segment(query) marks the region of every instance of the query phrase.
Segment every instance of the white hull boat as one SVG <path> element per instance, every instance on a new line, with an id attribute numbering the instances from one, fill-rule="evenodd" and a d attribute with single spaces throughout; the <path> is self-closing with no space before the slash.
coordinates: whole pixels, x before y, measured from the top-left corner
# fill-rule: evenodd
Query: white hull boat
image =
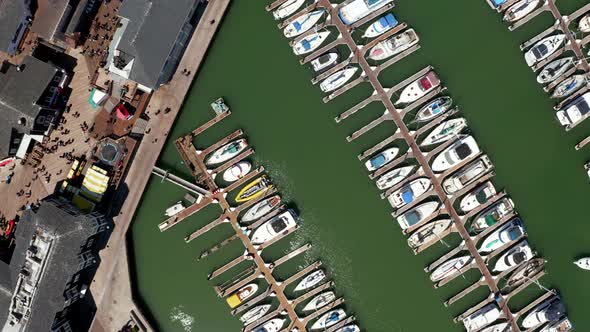
<path id="1" fill-rule="evenodd" d="M 428 122 L 433 119 L 444 113 L 450 109 L 453 103 L 452 98 L 448 96 L 444 96 L 435 99 L 431 101 L 421 108 L 416 115 L 414 121 L 419 123 Z"/>
<path id="2" fill-rule="evenodd" d="M 587 14 L 581 18 L 578 24 L 578 28 L 581 32 L 585 33 L 589 33 L 590 31 L 590 14 Z"/>
<path id="3" fill-rule="evenodd" d="M 432 170 L 437 173 L 441 173 L 465 161 L 478 154 L 480 150 L 475 140 L 472 136 L 463 136 L 436 156 L 432 164 Z"/>
<path id="4" fill-rule="evenodd" d="M 495 321 L 500 317 L 501 313 L 499 309 L 496 304 L 490 303 L 477 311 L 463 320 L 463 323 L 467 331 L 468 332 L 473 332 L 481 329 L 489 325 Z"/>
<path id="5" fill-rule="evenodd" d="M 346 25 L 351 25 L 356 22 L 360 20 L 371 13 L 394 1 L 392 0 L 353 0 L 345 5 L 340 9 L 338 14 L 342 22 Z"/>
<path id="6" fill-rule="evenodd" d="M 528 244 L 527 240 L 523 240 L 507 251 L 499 258 L 494 267 L 493 271 L 498 272 L 502 272 L 519 265 L 530 260 L 533 256 L 532 250 Z"/>
<path id="7" fill-rule="evenodd" d="M 313 311 L 319 309 L 332 302 L 336 299 L 336 297 L 335 293 L 331 291 L 327 291 L 320 294 L 316 296 L 308 303 L 306 305 L 303 309 L 304 312 Z"/>
<path id="8" fill-rule="evenodd" d="M 496 194 L 496 190 L 492 182 L 488 181 L 487 182 L 474 189 L 463 198 L 460 203 L 460 207 L 462 211 L 466 213 L 472 210 L 485 203 L 492 197 Z"/>
<path id="9" fill-rule="evenodd" d="M 283 19 L 290 16 L 296 12 L 303 4 L 306 0 L 289 0 L 277 8 L 273 13 L 274 18 L 277 20 Z"/>
<path id="10" fill-rule="evenodd" d="M 424 147 L 427 146 L 442 143 L 454 137 L 460 133 L 463 129 L 467 127 L 467 122 L 465 118 L 456 118 L 444 122 L 435 127 L 422 142 L 420 146 Z"/>
<path id="11" fill-rule="evenodd" d="M 315 59 L 311 61 L 311 65 L 313 69 L 315 72 L 319 72 L 329 67 L 330 67 L 336 63 L 338 59 L 338 53 L 332 52 L 330 52 L 322 55 Z"/>
<path id="12" fill-rule="evenodd" d="M 376 184 L 380 190 L 384 190 L 392 187 L 399 183 L 412 173 L 416 166 L 403 166 L 405 167 L 400 167 L 389 171 L 377 179 Z"/>
<path id="13" fill-rule="evenodd" d="M 452 224 L 452 220 L 448 219 L 442 219 L 429 223 L 425 225 L 420 228 L 409 237 L 407 241 L 409 246 L 414 249 L 418 248 L 424 244 L 441 239 L 441 235 L 450 228 Z"/>
<path id="14" fill-rule="evenodd" d="M 320 283 L 321 281 L 325 279 L 326 276 L 324 271 L 322 270 L 316 270 L 308 275 L 300 281 L 297 285 L 294 290 L 295 292 L 305 290 L 313 287 Z"/>
<path id="15" fill-rule="evenodd" d="M 320 89 L 324 92 L 330 92 L 335 90 L 342 86 L 349 81 L 359 68 L 356 67 L 349 67 L 334 73 L 328 77 L 320 83 Z"/>
<path id="16" fill-rule="evenodd" d="M 532 329 L 548 322 L 556 322 L 560 319 L 565 315 L 565 308 L 562 302 L 558 297 L 554 296 L 545 301 L 538 305 L 527 314 L 524 318 L 522 322 L 522 326 L 527 329 Z"/>
<path id="17" fill-rule="evenodd" d="M 418 198 L 425 193 L 431 188 L 432 184 L 429 178 L 419 178 L 414 180 L 413 180 L 398 190 L 392 193 L 388 198 L 388 200 L 392 207 L 398 209 L 412 203 Z"/>
<path id="18" fill-rule="evenodd" d="M 302 15 L 298 17 L 292 22 L 284 28 L 283 32 L 285 37 L 292 38 L 297 36 L 307 31 L 313 27 L 321 18 L 325 12 L 325 10 L 316 10 Z"/>
<path id="19" fill-rule="evenodd" d="M 253 308 L 249 310 L 240 317 L 240 319 L 243 323 L 245 326 L 250 324 L 254 322 L 263 316 L 268 312 L 272 305 L 268 304 L 264 304 L 266 305 L 260 305 Z"/>
<path id="20" fill-rule="evenodd" d="M 539 332 L 568 332 L 573 330 L 573 325 L 570 320 L 566 317 L 556 323 L 552 324 L 549 324 L 542 328 Z"/>
<path id="21" fill-rule="evenodd" d="M 418 79 L 407 86 L 403 89 L 398 100 L 394 103 L 397 105 L 401 104 L 405 104 L 413 102 L 419 99 L 425 95 L 439 86 L 440 81 L 436 74 L 432 71 L 424 76 Z"/>
<path id="22" fill-rule="evenodd" d="M 313 51 L 323 44 L 324 42 L 331 33 L 328 31 L 320 31 L 322 32 L 317 32 L 307 36 L 299 41 L 293 46 L 293 50 L 294 54 L 299 55 L 307 54 Z"/>
<path id="23" fill-rule="evenodd" d="M 486 154 L 465 166 L 449 177 L 444 180 L 442 184 L 443 188 L 447 194 L 451 195 L 460 190 L 466 186 L 472 183 L 493 168 L 493 166 Z"/>
<path id="24" fill-rule="evenodd" d="M 355 324 L 351 325 L 348 325 L 337 330 L 334 332 L 360 332 L 360 328 Z"/>
<path id="25" fill-rule="evenodd" d="M 381 35 L 396 26 L 398 23 L 397 19 L 395 18 L 393 14 L 389 13 L 389 14 L 385 15 L 374 22 L 368 27 L 363 35 L 364 38 L 374 38 Z"/>
<path id="26" fill-rule="evenodd" d="M 505 322 L 503 323 L 495 324 L 495 325 L 484 328 L 481 332 L 506 332 L 511 331 L 507 329 L 508 325 L 509 324 Z"/>
<path id="27" fill-rule="evenodd" d="M 550 98 L 563 98 L 568 96 L 582 87 L 586 84 L 586 76 L 581 74 L 579 75 L 574 75 L 560 83 L 555 89 Z"/>
<path id="28" fill-rule="evenodd" d="M 392 161 L 398 153 L 399 149 L 395 147 L 391 148 L 388 148 L 377 154 L 365 163 L 366 168 L 370 171 L 374 171 L 382 167 L 386 164 Z"/>
<path id="29" fill-rule="evenodd" d="M 423 203 L 411 209 L 398 217 L 397 216 L 397 220 L 401 228 L 404 230 L 419 224 L 431 216 L 439 207 L 439 203 L 434 201 Z"/>
<path id="30" fill-rule="evenodd" d="M 557 35 L 549 36 L 539 41 L 525 53 L 525 60 L 528 66 L 530 67 L 543 60 L 547 58 L 557 50 L 564 42 L 566 38 L 564 34 L 559 34 Z"/>
<path id="31" fill-rule="evenodd" d="M 264 223 L 255 230 L 252 236 L 251 240 L 253 244 L 258 245 L 265 243 L 275 238 L 284 232 L 296 226 L 296 222 L 297 216 L 293 210 L 288 210 L 274 217 L 268 221 Z"/>
<path id="32" fill-rule="evenodd" d="M 171 217 L 177 214 L 183 210 L 185 209 L 185 207 L 182 201 L 178 201 L 177 203 L 166 209 L 165 214 L 167 217 Z"/>
<path id="33" fill-rule="evenodd" d="M 504 198 L 499 201 L 495 203 L 485 210 L 476 216 L 471 224 L 471 230 L 476 233 L 481 233 L 486 229 L 494 225 L 503 218 L 514 211 L 514 206 L 513 201 L 509 198 Z"/>
<path id="34" fill-rule="evenodd" d="M 419 38 L 414 29 L 408 29 L 402 32 L 397 33 L 391 37 L 385 40 L 380 42 L 371 48 L 369 52 L 368 58 L 375 61 L 380 61 L 389 58 L 406 50 L 415 45 L 419 42 Z"/>
<path id="35" fill-rule="evenodd" d="M 209 165 L 213 165 L 221 163 L 226 161 L 234 157 L 244 150 L 248 145 L 246 139 L 238 139 L 227 144 L 223 146 L 218 149 L 205 159 L 205 164 L 209 166 Z"/>
<path id="36" fill-rule="evenodd" d="M 590 257 L 584 257 L 586 258 L 582 258 L 575 261 L 574 264 L 578 266 L 580 268 L 586 270 L 590 270 Z"/>
<path id="37" fill-rule="evenodd" d="M 252 332 L 277 332 L 281 330 L 284 324 L 285 320 L 285 319 L 278 318 L 274 318 L 269 321 L 258 327 L 253 329 Z"/>
<path id="38" fill-rule="evenodd" d="M 251 171 L 252 167 L 251 163 L 247 161 L 242 161 L 233 165 L 223 172 L 222 179 L 227 182 L 234 182 L 242 178 Z"/>
<path id="39" fill-rule="evenodd" d="M 526 233 L 520 219 L 515 219 L 507 224 L 506 224 L 493 232 L 486 237 L 484 241 L 481 245 L 478 250 L 481 253 L 490 253 L 501 247 L 505 245 L 513 242 L 517 240 Z"/>
<path id="40" fill-rule="evenodd" d="M 524 284 L 526 282 L 530 281 L 532 277 L 544 270 L 545 265 L 546 261 L 542 258 L 536 258 L 528 261 L 520 266 L 510 273 L 509 277 L 504 285 L 501 290 L 504 293 L 508 293 Z"/>
<path id="41" fill-rule="evenodd" d="M 574 57 L 568 57 L 555 60 L 546 65 L 537 76 L 537 82 L 541 84 L 545 84 L 549 83 L 553 81 L 563 74 L 571 67 L 574 65 Z"/>
<path id="42" fill-rule="evenodd" d="M 460 273 L 460 270 L 466 266 L 474 259 L 470 256 L 462 256 L 460 257 L 452 258 L 439 266 L 433 271 L 430 277 L 432 282 L 437 282 L 444 279 L 455 275 Z"/>
<path id="43" fill-rule="evenodd" d="M 244 215 L 241 219 L 241 222 L 247 223 L 258 219 L 267 214 L 274 209 L 279 206 L 281 199 L 279 195 L 274 195 L 276 196 L 269 197 L 257 203 L 251 207 L 246 211 Z"/>
<path id="44" fill-rule="evenodd" d="M 503 19 L 509 23 L 513 23 L 523 18 L 537 8 L 541 0 L 521 0 L 510 7 L 506 11 Z"/>
<path id="45" fill-rule="evenodd" d="M 346 312 L 342 309 L 337 309 L 328 312 L 320 317 L 311 327 L 312 331 L 313 330 L 325 329 L 337 323 L 346 317 Z"/>
<path id="46" fill-rule="evenodd" d="M 575 126 L 590 115 L 590 92 L 588 92 L 578 97 L 568 104 L 561 110 L 556 113 L 558 119 L 561 125 L 562 125 L 568 130 Z"/>

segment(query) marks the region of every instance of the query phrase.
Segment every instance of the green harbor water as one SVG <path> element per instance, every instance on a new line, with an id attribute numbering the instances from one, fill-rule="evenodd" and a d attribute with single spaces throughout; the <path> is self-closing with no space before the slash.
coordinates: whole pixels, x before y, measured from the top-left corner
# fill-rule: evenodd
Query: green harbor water
<path id="1" fill-rule="evenodd" d="M 450 249 L 440 243 L 417 256 L 408 248 L 387 202 L 378 198 L 378 191 L 356 155 L 390 135 L 396 128 L 388 121 L 354 142 L 347 144 L 345 137 L 379 115 L 385 108 L 376 102 L 338 125 L 332 118 L 372 93 L 367 82 L 324 105 L 319 87 L 309 84 L 313 72 L 306 66 L 300 66 L 270 13 L 263 10 L 266 3 L 241 0 L 232 3 L 190 92 L 158 165 L 189 178 L 188 170 L 181 162 L 172 140 L 214 116 L 208 104 L 222 95 L 232 108 L 232 115 L 197 139 L 196 146 L 203 148 L 241 127 L 256 151 L 254 162 L 265 167 L 287 203 L 301 212 L 303 227 L 263 253 L 268 262 L 309 241 L 314 249 L 276 269 L 276 275 L 280 280 L 320 258 L 336 285 L 337 292 L 346 298 L 346 311 L 355 315 L 363 331 L 462 331 L 462 326 L 452 323 L 452 318 L 489 295 L 483 287 L 447 309 L 442 302 L 479 278 L 475 270 L 435 291 L 423 267 Z M 577 331 L 590 331 L 586 300 L 590 297 L 589 275 L 572 264 L 573 259 L 590 254 L 590 229 L 586 199 L 590 193 L 590 183 L 582 168 L 590 149 L 574 152 L 573 145 L 590 133 L 589 120 L 566 134 L 554 117 L 553 103 L 535 82 L 535 75 L 526 66 L 518 45 L 553 23 L 548 12 L 512 33 L 484 0 L 464 1 L 398 1 L 394 10 L 396 17 L 417 30 L 423 48 L 389 68 L 380 77 L 384 86 L 391 86 L 431 63 L 467 119 L 473 134 L 496 166 L 495 187 L 505 189 L 512 197 L 528 231 L 530 244 L 549 262 L 542 286 L 559 289 Z M 183 237 L 218 217 L 220 210 L 211 206 L 161 234 L 156 225 L 164 219 L 164 209 L 182 199 L 185 191 L 152 177 L 137 213 L 128 239 L 138 300 L 159 331 L 239 331 L 241 323 L 231 315 L 225 301 L 216 296 L 212 286 L 224 280 L 206 281 L 207 273 L 244 252 L 238 242 L 199 262 L 194 261 L 201 251 L 233 234 L 230 225 L 223 225 L 187 245 Z M 544 291 L 532 285 L 511 301 L 510 306 L 515 312 Z M 585 4 L 583 0 L 560 1 L 561 10 L 566 14 Z M 444 240 L 450 247 L 460 243 L 456 236 Z M 244 264 L 231 271 L 235 274 L 248 266 Z"/>

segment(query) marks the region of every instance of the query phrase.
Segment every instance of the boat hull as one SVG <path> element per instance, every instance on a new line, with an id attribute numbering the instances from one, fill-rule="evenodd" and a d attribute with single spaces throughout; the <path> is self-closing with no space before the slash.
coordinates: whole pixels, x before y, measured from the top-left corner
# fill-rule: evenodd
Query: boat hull
<path id="1" fill-rule="evenodd" d="M 272 218 L 264 223 L 254 230 L 251 240 L 254 245 L 260 245 L 268 242 L 274 239 L 285 232 L 297 226 L 296 220 L 297 216 L 294 211 L 288 210 Z"/>
<path id="2" fill-rule="evenodd" d="M 285 37 L 292 38 L 300 35 L 309 30 L 320 20 L 324 13 L 324 10 L 317 10 L 312 12 L 302 15 L 289 24 L 283 31 Z"/>
<path id="3" fill-rule="evenodd" d="M 322 270 L 316 270 L 308 275 L 299 282 L 295 288 L 294 291 L 299 292 L 297 291 L 302 291 L 313 287 L 320 283 L 321 281 L 325 279 L 326 276 L 324 271 Z"/>
<path id="4" fill-rule="evenodd" d="M 271 307 L 270 303 L 265 305 L 263 305 L 257 306 L 249 310 L 240 317 L 240 319 L 243 323 L 245 326 L 250 324 L 254 322 L 266 314 Z"/>
<path id="5" fill-rule="evenodd" d="M 397 218 L 398 223 L 403 230 L 413 227 L 420 224 L 430 217 L 437 210 L 439 206 L 439 202 L 427 202 L 419 205 L 411 209 L 403 214 Z"/>
<path id="6" fill-rule="evenodd" d="M 242 161 L 235 164 L 226 170 L 222 175 L 222 179 L 227 182 L 234 182 L 243 177 L 251 171 L 252 167 L 251 163 L 246 161 Z"/>
<path id="7" fill-rule="evenodd" d="M 235 201 L 238 203 L 242 203 L 256 198 L 262 195 L 269 190 L 273 188 L 273 186 L 265 175 L 261 177 L 254 180 L 244 187 L 239 192 L 236 196 Z"/>
<path id="8" fill-rule="evenodd" d="M 335 90 L 339 88 L 348 82 L 354 75 L 358 69 L 357 67 L 350 67 L 352 68 L 347 68 L 332 74 L 330 76 L 320 83 L 320 89 L 324 92 L 330 92 Z"/>
<path id="9" fill-rule="evenodd" d="M 346 312 L 342 309 L 337 309 L 328 312 L 320 317 L 311 327 L 312 330 L 324 329 L 334 325 L 346 317 Z"/>
<path id="10" fill-rule="evenodd" d="M 531 67 L 537 63 L 547 58 L 552 54 L 562 45 L 565 40 L 565 35 L 561 34 L 547 37 L 543 39 L 538 42 L 525 53 L 525 60 L 528 66 Z"/>
<path id="11" fill-rule="evenodd" d="M 298 41 L 293 47 L 293 51 L 295 55 L 303 55 L 312 52 L 325 42 L 330 33 L 329 31 L 324 31 L 320 32 L 317 32 L 313 34 L 307 36 L 301 40 Z"/>
<path id="12" fill-rule="evenodd" d="M 451 108 L 453 102 L 451 97 L 447 96 L 443 96 L 435 99 L 427 104 L 420 109 L 416 115 L 414 121 L 419 123 L 428 122 L 437 117 L 441 115 L 447 111 Z"/>
<path id="13" fill-rule="evenodd" d="M 407 240 L 408 244 L 412 249 L 416 249 L 423 245 L 440 239 L 442 234 L 447 231 L 451 227 L 452 223 L 452 219 L 445 219 L 441 220 L 438 220 L 427 224 L 423 226 L 411 235 Z"/>
<path id="14" fill-rule="evenodd" d="M 331 291 L 327 291 L 316 296 L 302 309 L 304 312 L 313 311 L 319 309 L 332 302 L 336 299 L 336 297 L 335 293 Z"/>
<path id="15" fill-rule="evenodd" d="M 418 199 L 430 189 L 432 185 L 430 179 L 426 178 L 419 178 L 412 181 L 405 185 L 397 191 L 393 192 L 388 198 L 389 203 L 395 208 L 398 209 L 410 204 Z"/>
<path id="16" fill-rule="evenodd" d="M 579 268 L 586 270 L 590 270 L 590 257 L 584 257 L 586 258 L 582 258 L 574 262 Z"/>
<path id="17" fill-rule="evenodd" d="M 274 195 L 276 196 L 269 197 L 257 203 L 251 207 L 246 211 L 244 215 L 240 220 L 245 223 L 251 222 L 260 218 L 267 214 L 279 206 L 281 199 L 279 195 Z"/>
<path id="18" fill-rule="evenodd" d="M 388 148 L 377 154 L 364 164 L 369 171 L 374 171 L 382 167 L 393 160 L 398 153 L 399 149 L 395 147 L 391 148 Z"/>
<path id="19" fill-rule="evenodd" d="M 419 99 L 425 95 L 429 92 L 435 89 L 440 85 L 440 81 L 436 74 L 432 71 L 424 76 L 418 79 L 407 86 L 403 89 L 398 100 L 394 103 L 397 105 L 402 104 L 407 104 L 415 101 Z"/>
<path id="20" fill-rule="evenodd" d="M 363 35 L 364 38 L 374 38 L 381 35 L 396 26 L 398 22 L 393 15 L 392 13 L 380 18 L 374 22 L 368 27 Z"/>
<path id="21" fill-rule="evenodd" d="M 238 139 L 223 146 L 218 149 L 205 159 L 205 164 L 208 166 L 222 163 L 232 158 L 237 155 L 245 149 L 248 145 L 246 139 Z"/>
<path id="22" fill-rule="evenodd" d="M 446 193 L 451 195 L 477 180 L 478 179 L 493 168 L 493 165 L 487 156 L 485 155 L 463 167 L 459 170 L 444 180 L 442 186 Z"/>
<path id="23" fill-rule="evenodd" d="M 424 147 L 437 144 L 443 143 L 459 134 L 463 129 L 467 127 L 467 122 L 465 118 L 458 118 L 446 121 L 442 123 L 432 130 L 420 145 L 420 146 Z"/>
<path id="24" fill-rule="evenodd" d="M 273 13 L 274 18 L 277 20 L 283 19 L 290 16 L 296 12 L 303 4 L 306 0 L 291 0 L 286 2 L 277 8 Z"/>
<path id="25" fill-rule="evenodd" d="M 419 42 L 419 38 L 414 29 L 408 29 L 400 33 L 394 35 L 388 39 L 380 42 L 376 45 L 371 48 L 369 52 L 368 58 L 375 61 L 379 61 L 384 60 L 393 56 L 399 54 L 404 51 L 415 45 Z"/>
<path id="26" fill-rule="evenodd" d="M 546 84 L 551 82 L 566 72 L 574 63 L 574 57 L 565 57 L 567 58 L 558 59 L 551 62 L 545 66 L 537 76 L 537 82 L 541 84 Z"/>
<path id="27" fill-rule="evenodd" d="M 472 136 L 467 136 L 460 139 L 436 156 L 432 164 L 432 170 L 437 173 L 441 173 L 472 158 L 474 156 L 480 152 L 479 147 Z"/>
<path id="28" fill-rule="evenodd" d="M 583 87 L 586 82 L 585 75 L 573 75 L 573 76 L 565 80 L 558 85 L 551 96 L 551 98 L 564 98 Z"/>
<path id="29" fill-rule="evenodd" d="M 382 175 L 376 182 L 378 189 L 383 190 L 390 188 L 401 182 L 403 180 L 415 169 L 415 166 L 403 166 L 405 167 L 396 168 Z"/>
<path id="30" fill-rule="evenodd" d="M 327 53 L 311 61 L 311 65 L 313 69 L 315 72 L 319 72 L 329 67 L 330 67 L 336 63 L 338 59 L 338 53 Z"/>
<path id="31" fill-rule="evenodd" d="M 513 23 L 523 18 L 534 10 L 539 5 L 540 1 L 538 0 L 522 0 L 509 7 L 506 12 L 503 19 L 509 23 Z"/>
<path id="32" fill-rule="evenodd" d="M 461 257 L 453 258 L 436 268 L 431 275 L 430 278 L 432 282 L 437 282 L 457 274 L 459 274 L 461 269 L 466 266 L 471 262 L 472 258 L 471 256 L 463 256 Z"/>

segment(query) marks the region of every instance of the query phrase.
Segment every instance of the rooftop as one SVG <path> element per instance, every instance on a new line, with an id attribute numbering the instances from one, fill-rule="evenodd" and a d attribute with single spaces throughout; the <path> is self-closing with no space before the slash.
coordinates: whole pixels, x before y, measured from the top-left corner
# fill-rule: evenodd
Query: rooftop
<path id="1" fill-rule="evenodd" d="M 38 6 L 32 26 L 31 30 L 35 32 L 41 37 L 49 41 L 52 39 L 65 12 L 69 8 L 68 0 L 38 0 L 37 3 Z"/>
<path id="2" fill-rule="evenodd" d="M 31 14 L 24 0 L 0 0 L 0 51 L 8 51 L 17 34 L 20 25 L 24 18 L 25 18 Z"/>

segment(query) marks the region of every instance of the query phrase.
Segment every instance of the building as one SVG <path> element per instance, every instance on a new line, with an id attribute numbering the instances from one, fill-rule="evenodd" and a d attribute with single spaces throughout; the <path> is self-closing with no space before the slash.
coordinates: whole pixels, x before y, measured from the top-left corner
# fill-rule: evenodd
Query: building
<path id="1" fill-rule="evenodd" d="M 31 9 L 30 0 L 0 0 L 0 51 L 12 56 L 16 54 L 23 38 L 25 36 L 31 20 Z"/>
<path id="2" fill-rule="evenodd" d="M 87 329 L 92 319 L 92 308 L 88 308 L 88 285 L 92 278 L 98 260 L 97 245 L 101 233 L 109 227 L 105 217 L 99 213 L 85 214 L 65 200 L 58 198 L 49 198 L 41 203 L 37 211 L 27 210 L 19 222 L 16 233 L 16 246 L 10 264 L 0 262 L 0 322 L 4 332 L 21 331 L 82 331 Z"/>
<path id="3" fill-rule="evenodd" d="M 203 0 L 125 0 L 119 10 L 120 22 L 119 27 L 115 33 L 109 49 L 108 68 L 111 73 L 138 83 L 140 89 L 149 92 L 168 82 L 175 71 L 197 23 L 200 11 L 197 10 L 200 4 L 204 4 Z"/>
<path id="4" fill-rule="evenodd" d="M 68 75 L 64 70 L 30 56 L 26 56 L 20 66 L 16 66 L 5 63 L 0 72 L 0 161 L 13 157 L 24 158 L 30 146 L 33 141 L 41 142 L 49 132 L 52 123 L 56 121 L 60 114 L 60 110 L 63 106 L 59 98 L 68 81 Z"/>

